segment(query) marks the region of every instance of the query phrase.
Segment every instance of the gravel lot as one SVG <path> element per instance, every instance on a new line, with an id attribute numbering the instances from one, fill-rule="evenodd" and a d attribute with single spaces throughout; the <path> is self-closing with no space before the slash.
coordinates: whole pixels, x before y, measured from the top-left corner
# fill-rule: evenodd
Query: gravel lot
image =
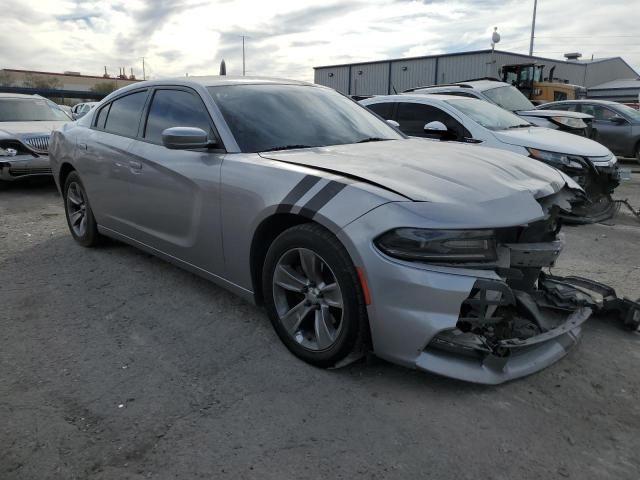
<path id="1" fill-rule="evenodd" d="M 552 479 L 638 479 L 640 440 L 640 337 L 621 330 L 618 325 L 599 318 L 588 323 L 582 342 L 564 359 L 544 372 L 498 387 L 475 386 L 404 369 L 373 358 L 333 372 L 316 369 L 293 358 L 278 340 L 263 312 L 201 279 L 139 251 L 115 242 L 93 251 L 75 245 L 67 231 L 61 201 L 51 181 L 11 185 L 0 191 L 0 479 L 293 478 L 363 478 Z M 634 299 L 640 295 L 640 223 L 623 210 L 608 224 L 565 228 L 568 245 L 554 273 L 577 273 L 607 282 Z M 616 194 L 640 206 L 640 173 Z"/>

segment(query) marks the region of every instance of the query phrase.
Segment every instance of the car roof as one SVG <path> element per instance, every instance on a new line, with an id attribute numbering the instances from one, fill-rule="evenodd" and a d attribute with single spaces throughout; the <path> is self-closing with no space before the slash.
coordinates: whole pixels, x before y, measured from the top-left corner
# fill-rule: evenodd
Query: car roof
<path id="1" fill-rule="evenodd" d="M 426 90 L 430 89 L 434 90 L 439 89 L 443 90 L 454 89 L 472 89 L 480 91 L 483 91 L 503 86 L 509 86 L 510 84 L 505 82 L 489 79 L 479 79 L 477 80 L 463 81 L 455 83 L 416 87 L 415 90 Z"/>
<path id="2" fill-rule="evenodd" d="M 171 78 L 138 82 L 134 85 L 138 88 L 147 85 L 186 84 L 192 83 L 199 84 L 206 87 L 215 86 L 231 85 L 262 84 L 280 84 L 303 85 L 313 85 L 311 83 L 295 80 L 258 76 L 216 76 L 195 76 Z"/>
<path id="3" fill-rule="evenodd" d="M 0 98 L 27 98 L 31 99 L 38 98 L 42 98 L 42 97 L 35 95 L 20 94 L 14 93 L 0 93 Z"/>
<path id="4" fill-rule="evenodd" d="M 594 99 L 577 99 L 573 100 L 566 100 L 562 101 L 550 102 L 543 105 L 547 105 L 551 104 L 553 105 L 560 104 L 568 104 L 572 103 L 589 104 L 614 105 L 612 106 L 620 105 L 620 103 L 614 101 Z"/>
<path id="5" fill-rule="evenodd" d="M 483 101 L 478 99 L 458 96 L 459 95 L 425 94 L 404 93 L 396 95 L 375 96 L 369 99 L 362 100 L 364 101 L 371 100 L 375 100 L 398 101 L 409 102 L 414 101 L 421 104 L 425 99 L 436 103 L 445 101 L 446 100 L 458 100 Z"/>

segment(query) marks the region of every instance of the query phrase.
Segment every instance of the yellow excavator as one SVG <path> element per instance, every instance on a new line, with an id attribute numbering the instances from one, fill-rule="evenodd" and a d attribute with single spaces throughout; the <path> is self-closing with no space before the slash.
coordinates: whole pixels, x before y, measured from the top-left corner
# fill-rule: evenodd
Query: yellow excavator
<path id="1" fill-rule="evenodd" d="M 555 66 L 550 69 L 548 78 L 544 78 L 544 72 L 545 64 L 527 63 L 525 64 L 518 64 L 504 65 L 501 70 L 502 77 L 502 81 L 510 84 L 517 88 L 533 103 L 537 105 L 553 101 L 570 100 L 578 99 L 586 97 L 586 88 L 578 85 L 555 81 L 553 75 Z"/>

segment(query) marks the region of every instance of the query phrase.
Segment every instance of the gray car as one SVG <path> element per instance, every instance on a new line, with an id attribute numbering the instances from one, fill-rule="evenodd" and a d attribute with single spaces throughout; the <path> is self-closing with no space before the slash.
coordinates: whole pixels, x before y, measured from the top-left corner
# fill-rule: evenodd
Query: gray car
<path id="1" fill-rule="evenodd" d="M 597 100 L 576 100 L 548 103 L 538 107 L 541 110 L 559 110 L 584 113 L 594 116 L 591 137 L 607 147 L 619 156 L 640 160 L 640 111 L 630 107 L 613 101 Z"/>
<path id="2" fill-rule="evenodd" d="M 582 190 L 562 173 L 539 162 L 524 161 L 520 155 L 487 148 L 410 139 L 361 106 L 333 90 L 301 82 L 243 77 L 191 77 L 185 79 L 137 83 L 114 92 L 83 118 L 55 132 L 50 146 L 54 176 L 61 192 L 71 235 L 81 246 L 96 246 L 102 236 L 112 237 L 152 253 L 235 292 L 247 300 L 264 305 L 280 339 L 297 357 L 320 367 L 341 366 L 371 349 L 376 355 L 401 365 L 479 383 L 498 383 L 538 371 L 563 357 L 577 340 L 594 307 L 570 281 L 542 274 L 542 268 L 552 265 L 562 250 L 559 215 Z"/>

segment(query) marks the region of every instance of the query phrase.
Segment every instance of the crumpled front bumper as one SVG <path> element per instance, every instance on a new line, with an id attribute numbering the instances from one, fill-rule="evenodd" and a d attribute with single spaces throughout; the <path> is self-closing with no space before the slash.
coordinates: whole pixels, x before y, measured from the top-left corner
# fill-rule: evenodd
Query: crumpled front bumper
<path id="1" fill-rule="evenodd" d="M 583 202 L 574 204 L 571 213 L 563 215 L 564 222 L 575 224 L 585 224 L 601 222 L 610 218 L 614 215 L 617 209 L 616 203 L 611 196 L 616 187 L 620 184 L 621 176 L 618 164 L 604 165 L 594 165 L 584 159 L 584 168 L 579 171 L 568 168 L 562 170 L 573 178 L 584 190 L 586 197 Z"/>
<path id="2" fill-rule="evenodd" d="M 35 156 L 27 154 L 22 155 L 8 156 L 0 156 L 0 180 L 7 181 L 13 181 L 22 178 L 32 176 L 51 175 L 51 169 L 48 155 L 43 155 Z"/>

